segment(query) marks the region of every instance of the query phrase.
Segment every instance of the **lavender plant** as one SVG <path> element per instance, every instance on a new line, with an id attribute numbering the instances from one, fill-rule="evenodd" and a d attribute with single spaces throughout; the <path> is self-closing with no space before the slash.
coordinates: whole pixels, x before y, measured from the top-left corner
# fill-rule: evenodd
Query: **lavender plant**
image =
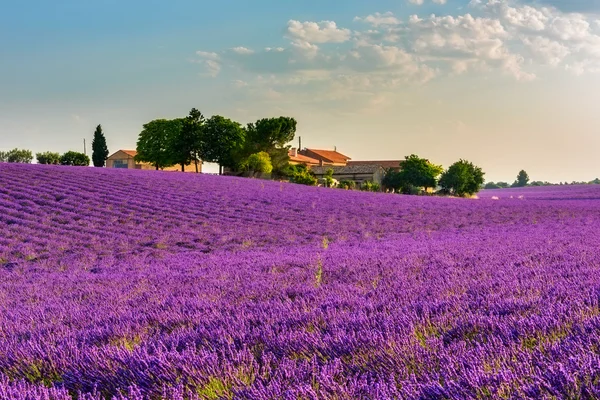
<path id="1" fill-rule="evenodd" d="M 481 191 L 480 199 L 417 197 L 346 191 L 237 178 L 167 172 L 111 170 L 40 165 L 0 164 L 0 398 L 23 399 L 288 399 L 389 399 L 427 399 L 504 398 L 509 399 L 600 398 L 600 186 L 570 186 Z"/>

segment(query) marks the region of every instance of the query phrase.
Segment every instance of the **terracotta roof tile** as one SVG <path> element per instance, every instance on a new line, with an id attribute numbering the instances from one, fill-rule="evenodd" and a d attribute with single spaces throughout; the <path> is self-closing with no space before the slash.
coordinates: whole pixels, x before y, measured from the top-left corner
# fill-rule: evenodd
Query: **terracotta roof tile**
<path id="1" fill-rule="evenodd" d="M 119 150 L 125 153 L 130 156 L 135 157 L 137 155 L 137 151 L 133 150 Z"/>
<path id="2" fill-rule="evenodd" d="M 325 159 L 335 163 L 345 163 L 349 160 L 351 159 L 351 158 L 343 154 L 336 151 L 326 150 L 315 149 L 311 149 L 307 148 L 306 150 L 312 152 Z"/>

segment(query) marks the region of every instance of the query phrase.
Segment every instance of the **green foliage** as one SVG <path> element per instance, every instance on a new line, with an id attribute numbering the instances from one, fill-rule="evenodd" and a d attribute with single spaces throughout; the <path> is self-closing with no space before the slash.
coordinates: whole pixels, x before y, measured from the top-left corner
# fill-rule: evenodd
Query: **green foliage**
<path id="1" fill-rule="evenodd" d="M 221 171 L 222 167 L 236 169 L 240 167 L 242 163 L 240 154 L 244 145 L 245 135 L 245 131 L 239 123 L 217 115 L 207 119 L 202 129 L 201 140 L 201 156 L 204 161 L 218 163 Z"/>
<path id="2" fill-rule="evenodd" d="M 378 192 L 382 189 L 381 188 L 379 184 L 375 182 L 370 181 L 367 181 L 363 182 L 360 189 L 363 191 Z"/>
<path id="3" fill-rule="evenodd" d="M 589 183 L 592 184 L 600 184 L 600 179 L 598 178 L 597 178 L 593 180 Z"/>
<path id="4" fill-rule="evenodd" d="M 281 116 L 277 118 L 265 118 L 249 124 L 246 129 L 246 137 L 244 153 L 247 155 L 263 151 L 267 152 L 270 156 L 274 171 L 283 174 L 289 162 L 289 157 L 288 153 L 289 147 L 285 145 L 293 140 L 296 132 L 297 123 L 294 118 Z"/>
<path id="5" fill-rule="evenodd" d="M 106 139 L 103 133 L 101 125 L 97 125 L 92 142 L 92 159 L 94 167 L 104 167 L 107 159 L 109 155 L 109 151 L 107 146 Z"/>
<path id="6" fill-rule="evenodd" d="M 516 181 L 514 182 L 512 186 L 515 187 L 524 187 L 528 184 L 530 179 L 526 171 L 522 170 L 518 173 Z"/>
<path id="7" fill-rule="evenodd" d="M 508 188 L 510 185 L 506 182 L 498 182 L 495 184 L 501 188 Z"/>
<path id="8" fill-rule="evenodd" d="M 334 180 L 333 176 L 334 170 L 330 168 L 330 169 L 327 170 L 324 176 L 325 184 L 328 188 L 333 186 Z"/>
<path id="9" fill-rule="evenodd" d="M 351 180 L 341 180 L 338 184 L 338 188 L 341 188 L 347 190 L 354 190 L 356 187 L 356 182 L 355 182 Z"/>
<path id="10" fill-rule="evenodd" d="M 157 170 L 174 165 L 178 161 L 174 157 L 172 146 L 174 139 L 179 133 L 183 124 L 181 119 L 170 120 L 162 119 L 158 119 L 145 124 L 138 138 L 136 150 L 137 150 L 136 161 L 151 163 Z"/>
<path id="11" fill-rule="evenodd" d="M 31 163 L 33 160 L 33 153 L 29 150 L 16 148 L 6 152 L 0 152 L 0 162 L 19 163 Z"/>
<path id="12" fill-rule="evenodd" d="M 472 164 L 471 162 L 462 159 L 450 166 L 442 175 L 439 182 L 443 192 L 463 197 L 477 193 L 480 187 L 484 182 L 484 174 L 480 168 Z"/>
<path id="13" fill-rule="evenodd" d="M 497 184 L 493 182 L 487 182 L 489 183 L 485 184 L 484 189 L 499 189 L 502 187 Z"/>
<path id="14" fill-rule="evenodd" d="M 46 152 L 40 153 L 36 153 L 36 158 L 38 163 L 41 164 L 51 164 L 56 165 L 60 164 L 60 161 L 61 155 L 58 153 L 48 151 Z"/>
<path id="15" fill-rule="evenodd" d="M 90 158 L 86 154 L 78 152 L 73 151 L 69 151 L 65 153 L 60 157 L 60 165 L 77 166 L 89 166 L 90 162 Z"/>
<path id="16" fill-rule="evenodd" d="M 255 174 L 268 174 L 272 172 L 273 168 L 269 154 L 265 152 L 259 152 L 249 156 L 247 162 L 247 169 Z"/>
<path id="17" fill-rule="evenodd" d="M 437 186 L 437 180 L 439 176 L 443 171 L 443 167 L 431 163 L 427 160 L 413 154 L 404 158 L 406 159 L 400 163 L 401 169 L 398 173 L 390 169 L 384 178 L 383 183 L 386 188 L 391 188 L 406 194 L 418 193 L 420 188 L 432 188 Z"/>
<path id="18" fill-rule="evenodd" d="M 305 165 L 299 164 L 301 165 L 288 165 L 284 171 L 286 175 L 292 183 L 301 184 L 311 186 L 316 186 L 318 181 L 317 179 L 310 171 Z"/>
<path id="19" fill-rule="evenodd" d="M 181 170 L 184 171 L 186 165 L 196 162 L 196 172 L 198 172 L 197 165 L 201 151 L 202 141 L 202 131 L 204 119 L 202 114 L 198 109 L 192 108 L 188 116 L 181 120 L 181 125 L 180 129 L 174 131 L 169 148 L 174 163 L 181 165 Z"/>

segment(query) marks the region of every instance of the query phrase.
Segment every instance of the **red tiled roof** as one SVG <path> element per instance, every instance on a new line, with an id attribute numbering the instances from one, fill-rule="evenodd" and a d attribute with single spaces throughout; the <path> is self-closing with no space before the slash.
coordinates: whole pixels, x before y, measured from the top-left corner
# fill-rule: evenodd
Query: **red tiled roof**
<path id="1" fill-rule="evenodd" d="M 294 162 L 310 164 L 315 164 L 315 165 L 319 164 L 319 160 L 300 154 L 299 153 L 295 156 L 293 156 L 290 151 L 289 157 L 290 161 Z"/>
<path id="2" fill-rule="evenodd" d="M 345 163 L 349 160 L 351 159 L 351 158 L 347 156 L 336 151 L 327 150 L 313 149 L 305 149 L 321 157 L 334 163 Z"/>
<path id="3" fill-rule="evenodd" d="M 379 161 L 349 161 L 347 164 L 350 166 L 360 166 L 373 165 L 380 166 L 387 169 L 388 168 L 399 168 L 402 161 L 405 161 L 403 160 L 381 160 Z"/>

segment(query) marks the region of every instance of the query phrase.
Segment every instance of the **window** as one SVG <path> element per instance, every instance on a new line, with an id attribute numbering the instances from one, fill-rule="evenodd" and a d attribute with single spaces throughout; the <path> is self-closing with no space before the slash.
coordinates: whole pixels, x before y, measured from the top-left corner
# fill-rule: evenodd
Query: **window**
<path id="1" fill-rule="evenodd" d="M 113 168 L 128 168 L 128 160 L 113 160 Z"/>

